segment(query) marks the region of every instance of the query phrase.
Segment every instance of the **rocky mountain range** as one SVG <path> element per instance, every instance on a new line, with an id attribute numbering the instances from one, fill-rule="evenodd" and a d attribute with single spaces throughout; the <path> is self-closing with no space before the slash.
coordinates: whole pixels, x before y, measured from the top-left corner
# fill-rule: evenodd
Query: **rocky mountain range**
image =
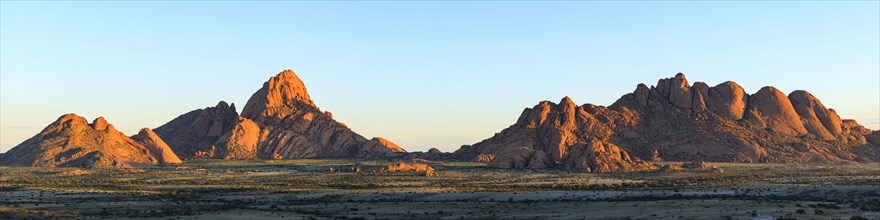
<path id="1" fill-rule="evenodd" d="M 663 160 L 686 161 L 793 163 L 846 163 L 880 161 L 880 131 L 872 131 L 851 120 L 842 119 L 833 109 L 827 108 L 809 92 L 797 90 L 786 95 L 774 87 L 765 87 L 753 94 L 747 94 L 741 86 L 730 81 L 711 87 L 701 81 L 690 84 L 683 74 L 660 80 L 653 86 L 639 84 L 633 92 L 624 95 L 608 107 L 589 104 L 578 105 L 567 96 L 557 103 L 543 101 L 531 108 L 526 108 L 514 124 L 491 137 L 476 144 L 463 146 L 452 154 L 436 150 L 409 153 L 392 141 L 379 137 L 367 139 L 334 119 L 332 113 L 320 109 L 310 97 L 302 80 L 291 70 L 285 70 L 270 78 L 251 96 L 240 115 L 234 105 L 222 101 L 212 107 L 190 111 L 152 130 L 146 128 L 130 138 L 116 130 L 101 117 L 89 124 L 81 117 L 72 114 L 64 115 L 35 136 L 0 156 L 1 165 L 31 166 L 128 167 L 138 164 L 178 163 L 182 159 L 279 159 L 347 157 L 386 157 L 410 160 L 444 160 L 449 159 L 485 162 L 496 168 L 559 169 L 583 172 L 621 172 L 654 170 L 658 168 L 650 162 Z"/>
<path id="2" fill-rule="evenodd" d="M 465 145 L 453 153 L 452 157 L 465 160 L 478 160 L 482 157 L 495 157 L 488 166 L 506 168 L 544 168 L 551 167 L 590 172 L 651 170 L 653 167 L 644 160 L 794 163 L 821 162 L 857 162 L 880 161 L 880 131 L 872 131 L 851 120 L 842 120 L 833 109 L 826 108 L 818 99 L 808 92 L 799 90 L 786 95 L 774 87 L 765 87 L 753 94 L 747 94 L 741 86 L 730 81 L 711 87 L 701 81 L 690 85 L 684 75 L 680 73 L 671 78 L 662 79 L 654 86 L 638 85 L 633 93 L 626 94 L 609 107 L 588 104 L 577 105 L 567 96 L 557 104 L 545 101 L 524 110 L 517 122 L 494 136 L 473 145 Z"/>
<path id="3" fill-rule="evenodd" d="M 176 163 L 183 159 L 276 159 L 342 157 L 392 157 L 406 152 L 403 148 L 386 139 L 379 137 L 368 139 L 354 132 L 342 123 L 333 119 L 330 112 L 321 111 L 310 98 L 303 83 L 293 71 L 285 70 L 269 79 L 248 101 L 240 116 L 235 106 L 222 101 L 215 106 L 194 110 L 179 116 L 152 131 L 145 128 L 137 135 L 130 138 L 117 131 L 101 117 L 91 124 L 86 123 L 84 118 L 71 114 L 63 116 L 47 127 L 44 131 L 0 156 L 0 165 L 33 166 L 129 167 L 134 164 Z"/>

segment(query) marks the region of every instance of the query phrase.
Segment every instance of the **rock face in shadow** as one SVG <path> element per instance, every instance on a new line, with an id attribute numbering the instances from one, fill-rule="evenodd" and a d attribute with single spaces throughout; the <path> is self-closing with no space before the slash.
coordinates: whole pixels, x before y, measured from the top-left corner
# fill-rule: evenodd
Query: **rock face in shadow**
<path id="1" fill-rule="evenodd" d="M 723 118 L 730 120 L 738 120 L 743 118 L 748 100 L 748 98 L 743 88 L 735 82 L 728 81 L 723 83 L 722 83 L 708 89 L 708 99 L 706 99 L 708 109 L 713 113 Z"/>
<path id="2" fill-rule="evenodd" d="M 293 71 L 286 70 L 269 79 L 260 89 L 251 96 L 242 112 L 242 117 L 249 119 L 256 123 L 261 129 L 261 138 L 257 147 L 257 157 L 265 159 L 335 157 L 377 157 L 396 156 L 402 148 L 389 148 L 376 141 L 369 140 L 354 132 L 345 125 L 334 120 L 329 112 L 324 112 L 319 109 L 310 98 L 303 83 Z"/>
<path id="3" fill-rule="evenodd" d="M 495 155 L 489 166 L 507 168 L 529 168 L 532 158 L 543 153 L 551 163 L 547 167 L 590 172 L 630 171 L 651 169 L 655 167 L 638 159 L 646 158 L 656 161 L 766 162 L 777 163 L 842 162 L 857 162 L 880 161 L 880 132 L 867 129 L 852 120 L 842 120 L 833 109 L 826 108 L 816 97 L 805 91 L 795 91 L 787 96 L 778 89 L 768 86 L 749 96 L 736 82 L 728 81 L 711 87 L 701 81 L 690 85 L 683 73 L 673 77 L 659 80 L 656 86 L 637 85 L 635 91 L 624 95 L 608 108 L 587 104 L 579 106 L 566 97 L 557 104 L 545 101 L 524 110 L 517 122 L 488 139 L 472 145 L 465 145 L 453 153 L 453 157 L 463 160 L 472 160 L 479 155 Z"/>
<path id="4" fill-rule="evenodd" d="M 239 117 L 234 104 L 230 105 L 222 101 L 215 106 L 194 110 L 179 116 L 163 125 L 154 129 L 155 133 L 165 141 L 177 155 L 184 159 L 211 158 L 216 158 L 221 159 L 226 155 L 210 155 L 211 148 L 220 140 L 220 137 L 229 132 L 238 122 Z"/>
<path id="5" fill-rule="evenodd" d="M 130 167 L 140 164 L 178 163 L 180 160 L 160 138 L 147 129 L 142 131 L 132 139 L 118 131 L 102 117 L 97 118 L 90 124 L 82 117 L 72 114 L 62 116 L 45 128 L 38 134 L 11 149 L 0 157 L 0 165 L 21 166 L 72 167 L 100 168 L 111 167 Z"/>
<path id="6" fill-rule="evenodd" d="M 833 109 L 826 108 L 820 101 L 807 91 L 798 90 L 789 94 L 789 98 L 795 110 L 800 117 L 801 121 L 808 132 L 824 140 L 832 140 L 837 138 L 843 133 L 842 128 L 842 120 Z"/>

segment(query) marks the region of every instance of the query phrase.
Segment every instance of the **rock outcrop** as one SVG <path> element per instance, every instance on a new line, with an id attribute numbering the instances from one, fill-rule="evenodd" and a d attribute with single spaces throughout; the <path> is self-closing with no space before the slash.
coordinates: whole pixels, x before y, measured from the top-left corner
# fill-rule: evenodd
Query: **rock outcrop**
<path id="1" fill-rule="evenodd" d="M 379 172 L 404 172 L 402 173 L 410 172 L 419 173 L 425 176 L 437 176 L 434 169 L 430 166 L 425 164 L 419 163 L 406 163 L 400 162 L 400 163 L 389 165 L 384 167 L 379 170 Z"/>
<path id="2" fill-rule="evenodd" d="M 478 155 L 474 157 L 473 162 L 478 162 L 487 163 L 495 159 L 495 156 L 491 154 L 478 154 Z"/>
<path id="3" fill-rule="evenodd" d="M 163 161 L 166 163 L 180 163 L 182 162 L 179 158 L 162 139 L 149 128 L 144 128 L 139 131 L 139 133 L 131 137 L 132 139 L 141 143 L 148 149 L 150 154 L 154 156 L 159 161 Z"/>
<path id="4" fill-rule="evenodd" d="M 157 134 L 168 142 L 172 149 L 179 155 L 186 159 L 212 158 L 219 159 L 276 159 L 338 157 L 377 157 L 394 156 L 407 151 L 390 141 L 379 137 L 369 140 L 355 133 L 343 124 L 333 119 L 332 113 L 321 111 L 311 99 L 304 84 L 292 70 L 285 70 L 269 79 L 263 86 L 252 95 L 239 117 L 234 105 L 229 105 L 222 101 L 215 106 L 189 112 L 155 129 Z"/>
<path id="5" fill-rule="evenodd" d="M 118 131 L 102 117 L 97 118 L 90 124 L 82 117 L 72 114 L 62 116 L 43 130 L 38 134 L 11 149 L 0 157 L 0 165 L 22 166 L 73 167 L 98 168 L 107 167 L 129 167 L 146 164 L 173 163 L 179 163 L 180 159 L 168 148 L 160 138 L 147 129 L 143 130 L 132 139 Z"/>
<path id="6" fill-rule="evenodd" d="M 227 132 L 218 139 L 211 151 L 206 152 L 206 155 L 215 155 L 212 157 L 216 158 L 222 155 L 222 159 L 254 159 L 258 158 L 257 154 L 259 141 L 265 139 L 266 132 L 261 131 L 258 125 L 252 121 L 248 119 L 240 117 L 232 129 Z"/>
<path id="7" fill-rule="evenodd" d="M 637 158 L 647 158 L 653 161 L 695 161 L 787 163 L 880 161 L 880 132 L 867 129 L 852 120 L 842 120 L 833 109 L 826 108 L 816 97 L 805 91 L 795 91 L 787 96 L 778 89 L 768 86 L 749 96 L 736 82 L 728 81 L 711 87 L 700 81 L 690 85 L 683 73 L 673 77 L 659 80 L 656 86 L 638 85 L 632 93 L 624 95 L 608 108 L 589 104 L 578 106 L 567 97 L 557 104 L 545 100 L 532 108 L 525 109 L 516 123 L 490 138 L 473 145 L 465 145 L 453 153 L 453 157 L 463 160 L 472 160 L 479 155 L 495 155 L 489 166 L 507 168 L 549 167 L 590 172 L 647 170 L 655 167 Z M 545 153 L 549 162 L 531 165 L 530 161 Z"/>
<path id="8" fill-rule="evenodd" d="M 684 171 L 684 167 L 683 169 L 680 165 L 672 164 L 668 164 L 659 168 L 657 171 L 663 173 L 668 173 Z"/>
<path id="9" fill-rule="evenodd" d="M 594 139 L 586 143 L 580 143 L 571 147 L 570 151 L 560 164 L 562 168 L 569 170 L 585 172 L 610 172 L 633 171 L 642 171 L 656 169 L 656 166 L 648 162 L 630 156 L 627 152 L 610 142 L 604 142 Z"/>
<path id="10" fill-rule="evenodd" d="M 370 140 L 377 142 L 383 146 L 392 150 L 393 152 L 398 153 L 404 153 L 407 151 L 395 143 L 391 142 L 391 141 L 381 137 L 374 137 L 374 138 Z"/>
<path id="11" fill-rule="evenodd" d="M 215 106 L 194 110 L 179 116 L 163 125 L 154 129 L 155 133 L 165 141 L 177 155 L 184 159 L 197 159 L 214 158 L 221 159 L 226 157 L 225 153 L 218 153 L 216 144 L 240 122 L 239 117 L 234 104 L 230 105 L 225 102 L 221 101 Z"/>
<path id="12" fill-rule="evenodd" d="M 443 152 L 436 148 L 431 148 L 426 152 L 409 152 L 402 155 L 403 160 L 408 161 L 413 161 L 424 160 L 433 161 L 440 160 L 451 159 L 451 153 Z"/>
<path id="13" fill-rule="evenodd" d="M 611 110 L 604 107 L 589 105 L 577 106 L 568 96 L 556 104 L 545 100 L 532 108 L 525 109 L 516 123 L 490 138 L 471 146 L 464 146 L 452 155 L 462 159 L 471 159 L 481 155 L 494 155 L 494 159 L 487 164 L 488 167 L 505 168 L 525 168 L 534 169 L 557 168 L 589 172 L 622 172 L 655 169 L 652 165 L 637 158 L 631 157 L 615 145 L 609 142 L 616 126 L 634 123 L 632 112 Z"/>
<path id="14" fill-rule="evenodd" d="M 532 169 L 544 169 L 555 166 L 554 162 L 550 160 L 548 156 L 544 151 L 526 147 L 519 147 L 521 148 L 510 149 L 499 153 L 499 156 L 490 161 L 487 165 L 487 167 L 498 168 L 510 168 L 519 169 L 523 168 Z"/>
<path id="15" fill-rule="evenodd" d="M 708 93 L 707 106 L 710 111 L 723 118 L 730 120 L 738 120 L 743 118 L 748 100 L 748 98 L 743 88 L 735 82 L 729 81 L 722 83 L 708 89 Z"/>
<path id="16" fill-rule="evenodd" d="M 261 130 L 259 142 L 257 148 L 257 157 L 264 159 L 338 157 L 380 157 L 395 156 L 404 149 L 397 147 L 387 147 L 379 142 L 367 139 L 353 131 L 343 124 L 333 119 L 331 113 L 321 111 L 310 98 L 303 83 L 292 70 L 285 70 L 269 79 L 260 89 L 251 96 L 242 112 L 242 116 L 256 123 Z"/>
<path id="17" fill-rule="evenodd" d="M 781 91 L 771 86 L 767 86 L 762 88 L 756 93 L 749 97 L 749 116 L 754 125 L 758 127 L 771 129 L 773 132 L 785 134 L 791 136 L 796 136 L 808 133 L 807 132 L 791 102 Z"/>

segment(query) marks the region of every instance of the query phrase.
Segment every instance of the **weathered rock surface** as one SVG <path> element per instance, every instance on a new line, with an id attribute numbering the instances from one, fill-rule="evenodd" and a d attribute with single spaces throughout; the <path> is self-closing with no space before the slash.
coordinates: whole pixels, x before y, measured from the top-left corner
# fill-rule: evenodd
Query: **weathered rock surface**
<path id="1" fill-rule="evenodd" d="M 684 168 L 679 165 L 673 164 L 667 164 L 658 169 L 657 171 L 663 173 L 667 173 L 684 171 Z"/>
<path id="2" fill-rule="evenodd" d="M 381 137 L 374 137 L 372 140 L 377 142 L 383 146 L 390 149 L 394 152 L 399 153 L 404 153 L 407 151 L 395 143 L 391 142 L 391 141 Z"/>
<path id="3" fill-rule="evenodd" d="M 419 163 L 406 163 L 400 162 L 400 163 L 389 165 L 379 170 L 381 172 L 411 172 L 420 173 L 426 176 L 437 176 L 434 169 L 430 166 L 425 164 Z"/>
<path id="4" fill-rule="evenodd" d="M 487 165 L 487 167 L 498 168 L 513 168 L 544 169 L 555 166 L 554 162 L 550 160 L 548 156 L 544 151 L 526 147 L 521 147 L 519 148 L 511 149 L 498 153 L 499 156 L 490 161 Z"/>
<path id="5" fill-rule="evenodd" d="M 824 140 L 831 140 L 835 139 L 842 134 L 842 120 L 833 109 L 826 108 L 820 101 L 807 91 L 798 90 L 789 94 L 789 97 L 796 112 L 800 116 L 804 126 L 808 132 Z"/>
<path id="6" fill-rule="evenodd" d="M 184 159 L 209 158 L 223 159 L 226 154 L 217 154 L 215 144 L 219 141 L 221 137 L 230 132 L 239 122 L 239 117 L 234 104 L 230 105 L 222 101 L 215 106 L 191 111 L 176 118 L 159 127 L 154 129 L 155 133 L 164 140 L 178 156 Z"/>
<path id="7" fill-rule="evenodd" d="M 302 80 L 291 70 L 284 70 L 264 83 L 263 87 L 254 93 L 248 101 L 242 112 L 242 116 L 246 118 L 255 119 L 259 123 L 263 123 L 263 120 L 282 119 L 287 116 L 298 113 L 302 108 L 309 107 L 318 109 L 311 99 Z M 329 117 L 333 114 L 327 114 Z"/>
<path id="8" fill-rule="evenodd" d="M 425 152 L 410 152 L 403 155 L 403 160 L 408 161 L 425 160 L 432 161 L 448 159 L 452 159 L 451 154 L 447 152 L 443 152 L 436 148 L 432 148 Z"/>
<path id="9" fill-rule="evenodd" d="M 762 88 L 756 93 L 749 97 L 749 111 L 751 118 L 756 125 L 762 128 L 768 128 L 775 132 L 785 134 L 791 136 L 796 136 L 807 133 L 805 128 L 791 102 L 781 91 L 771 86 L 767 86 Z"/>
<path id="10" fill-rule="evenodd" d="M 243 118 L 239 118 L 237 123 L 233 126 L 233 128 L 220 137 L 214 145 L 213 152 L 208 152 L 216 158 L 218 155 L 222 155 L 222 159 L 253 159 L 257 158 L 257 154 L 259 141 L 265 139 L 266 132 L 262 132 L 258 125 L 249 119 Z"/>
<path id="11" fill-rule="evenodd" d="M 525 109 L 516 123 L 492 137 L 472 146 L 464 146 L 452 154 L 458 158 L 470 159 L 482 154 L 496 156 L 486 166 L 500 168 L 526 168 L 533 169 L 558 168 L 590 172 L 621 172 L 653 169 L 652 165 L 630 156 L 608 140 L 617 124 L 625 125 L 635 121 L 631 112 L 610 110 L 604 107 L 590 105 L 578 106 L 566 96 L 558 105 L 545 100 L 532 108 Z"/>
<path id="12" fill-rule="evenodd" d="M 672 78 L 662 79 L 654 86 L 638 85 L 633 93 L 624 95 L 608 108 L 589 104 L 577 106 L 568 98 L 563 99 L 560 104 L 544 101 L 532 108 L 524 110 L 517 122 L 490 138 L 473 145 L 465 145 L 453 153 L 454 158 L 470 160 L 481 154 L 490 154 L 496 157 L 489 166 L 511 168 L 526 168 L 536 152 L 544 152 L 551 163 L 548 167 L 595 172 L 644 170 L 652 167 L 637 158 L 646 158 L 656 161 L 699 161 L 792 163 L 825 162 L 880 161 L 880 132 L 870 130 L 851 120 L 841 120 L 835 111 L 826 107 L 810 93 L 796 90 L 787 96 L 774 87 L 765 87 L 752 95 L 746 94 L 742 87 L 730 81 L 711 87 L 700 81 L 689 86 L 684 74 L 677 74 Z"/>
<path id="13" fill-rule="evenodd" d="M 242 112 L 242 117 L 249 119 L 256 123 L 261 129 L 260 139 L 257 149 L 257 157 L 264 159 L 335 157 L 379 157 L 396 156 L 402 148 L 389 148 L 376 141 L 369 140 L 354 132 L 345 125 L 334 120 L 329 112 L 324 112 L 319 109 L 310 98 L 303 83 L 293 71 L 286 70 L 269 79 L 260 89 L 251 96 Z"/>
<path id="14" fill-rule="evenodd" d="M 162 139 L 149 128 L 144 128 L 139 131 L 139 133 L 131 137 L 132 139 L 137 141 L 142 144 L 149 150 L 150 154 L 156 157 L 158 161 L 164 161 L 164 163 L 180 163 L 182 162 L 179 158 Z"/>
<path id="15" fill-rule="evenodd" d="M 164 142 L 148 130 L 144 130 L 134 139 L 130 138 L 118 131 L 102 117 L 97 118 L 90 124 L 82 117 L 72 114 L 62 116 L 44 129 L 40 133 L 11 149 L 0 157 L 0 164 L 4 165 L 19 166 L 76 167 L 96 168 L 103 167 L 131 167 L 140 164 L 178 163 L 181 161 L 170 150 Z"/>

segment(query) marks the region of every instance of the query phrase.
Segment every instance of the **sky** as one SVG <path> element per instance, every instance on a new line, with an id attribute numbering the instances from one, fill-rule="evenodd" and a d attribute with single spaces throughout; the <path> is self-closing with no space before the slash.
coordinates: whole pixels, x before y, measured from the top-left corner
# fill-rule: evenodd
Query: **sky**
<path id="1" fill-rule="evenodd" d="M 102 115 L 120 131 L 132 136 L 142 127 L 155 128 L 188 111 L 216 105 L 221 100 L 237 104 L 239 112 L 247 100 L 267 79 L 285 69 L 293 69 L 305 83 L 315 104 L 365 137 L 383 136 L 414 152 L 436 147 L 446 152 L 488 138 L 515 122 L 522 110 L 544 100 L 558 101 L 567 95 L 580 104 L 609 105 L 640 83 L 651 85 L 682 71 L 691 82 L 700 81 L 715 85 L 729 80 L 738 82 L 750 94 L 770 84 L 787 93 L 794 90 L 808 90 L 844 118 L 851 118 L 872 129 L 880 129 L 880 2 L 713 1 L 701 2 L 645 1 L 619 2 L 473 2 L 455 1 L 433 2 L 210 2 L 133 1 L 113 2 L 1 2 L 0 7 L 0 152 L 4 152 L 36 134 L 64 113 L 76 113 L 90 120 Z"/>

